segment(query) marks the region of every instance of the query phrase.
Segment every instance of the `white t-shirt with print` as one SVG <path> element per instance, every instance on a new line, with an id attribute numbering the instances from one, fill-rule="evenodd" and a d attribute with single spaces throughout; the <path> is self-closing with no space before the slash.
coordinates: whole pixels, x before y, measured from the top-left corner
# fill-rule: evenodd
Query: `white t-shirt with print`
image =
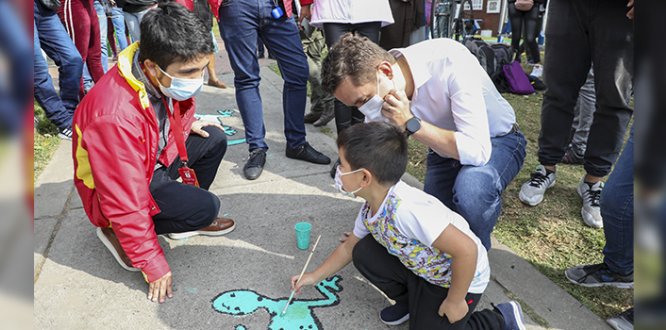
<path id="1" fill-rule="evenodd" d="M 391 254 L 397 257 L 409 270 L 433 284 L 449 288 L 451 275 L 450 267 L 451 263 L 451 257 L 431 246 L 448 225 L 452 225 L 472 239 L 477 247 L 477 267 L 468 292 L 478 294 L 483 293 L 489 281 L 490 269 L 486 250 L 478 238 L 470 229 L 466 220 L 448 208 L 434 197 L 401 181 L 391 187 L 377 213 L 371 216 L 368 202 L 362 207 L 355 222 L 354 235 L 360 239 L 370 234 Z"/>

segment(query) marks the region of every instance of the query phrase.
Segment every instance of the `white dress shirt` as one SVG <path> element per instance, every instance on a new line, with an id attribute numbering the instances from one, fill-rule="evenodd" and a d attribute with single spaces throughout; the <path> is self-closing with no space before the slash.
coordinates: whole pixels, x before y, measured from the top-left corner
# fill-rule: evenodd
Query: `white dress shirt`
<path id="1" fill-rule="evenodd" d="M 492 150 L 490 138 L 506 134 L 511 131 L 516 120 L 513 108 L 499 93 L 488 75 L 480 65 L 478 61 L 463 44 L 450 39 L 438 38 L 421 42 L 406 48 L 393 49 L 389 52 L 396 58 L 404 56 L 411 71 L 414 83 L 414 91 L 411 101 L 411 111 L 418 118 L 435 126 L 454 132 L 461 165 L 480 166 L 486 164 L 490 158 Z"/>

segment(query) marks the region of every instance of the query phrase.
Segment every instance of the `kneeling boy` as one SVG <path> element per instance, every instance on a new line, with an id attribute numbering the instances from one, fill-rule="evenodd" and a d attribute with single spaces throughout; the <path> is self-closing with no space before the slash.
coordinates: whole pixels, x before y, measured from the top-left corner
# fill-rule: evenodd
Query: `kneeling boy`
<path id="1" fill-rule="evenodd" d="M 297 276 L 292 277 L 292 287 L 297 290 L 306 285 L 312 285 L 337 272 L 352 261 L 361 274 L 392 299 L 396 301 L 395 305 L 383 309 L 380 314 L 381 321 L 392 326 L 410 321 L 410 329 L 500 329 L 513 330 L 524 329 L 521 307 L 515 302 L 499 304 L 496 309 L 473 312 L 489 281 L 490 272 L 486 249 L 470 229 L 467 221 L 433 197 L 420 190 L 411 187 L 400 180 L 405 171 L 407 160 L 407 141 L 402 129 L 383 123 L 356 124 L 341 133 L 338 139 L 339 156 L 342 163 L 337 168 L 336 185 L 341 192 L 358 196 L 366 200 L 358 215 L 352 235 L 331 254 L 315 271 L 305 274 L 297 284 Z"/>

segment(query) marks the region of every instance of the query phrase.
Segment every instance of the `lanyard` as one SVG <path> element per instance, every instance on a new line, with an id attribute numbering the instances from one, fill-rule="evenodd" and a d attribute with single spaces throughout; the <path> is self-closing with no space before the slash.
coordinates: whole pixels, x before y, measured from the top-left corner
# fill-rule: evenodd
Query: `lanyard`
<path id="1" fill-rule="evenodd" d="M 188 158 L 183 135 L 181 114 L 180 107 L 178 102 L 172 102 L 168 103 L 164 98 L 163 101 L 167 107 L 167 111 L 172 110 L 168 116 L 178 151 L 182 164 L 178 171 L 183 183 L 191 186 L 199 187 L 199 183 L 195 171 L 187 166 Z M 173 107 L 168 107 L 170 103 Z"/>
<path id="2" fill-rule="evenodd" d="M 168 116 L 173 133 L 175 141 L 178 151 L 180 158 L 183 164 L 183 166 L 187 167 L 188 158 L 183 135 L 182 124 L 182 120 L 180 110 L 179 102 L 167 102 L 165 97 L 163 97 L 163 102 L 167 108 Z"/>

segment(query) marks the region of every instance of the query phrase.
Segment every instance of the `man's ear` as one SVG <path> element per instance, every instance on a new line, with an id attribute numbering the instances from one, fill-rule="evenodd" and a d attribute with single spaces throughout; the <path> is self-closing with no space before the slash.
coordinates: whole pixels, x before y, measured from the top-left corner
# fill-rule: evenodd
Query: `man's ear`
<path id="1" fill-rule="evenodd" d="M 393 77 L 393 69 L 391 65 L 388 61 L 383 61 L 379 64 L 378 68 L 381 72 L 385 74 L 389 79 L 392 79 Z"/>
<path id="2" fill-rule="evenodd" d="M 369 186 L 372 180 L 374 180 L 374 177 L 371 172 L 364 168 L 362 171 L 363 175 L 362 182 L 362 186 L 365 187 Z"/>

